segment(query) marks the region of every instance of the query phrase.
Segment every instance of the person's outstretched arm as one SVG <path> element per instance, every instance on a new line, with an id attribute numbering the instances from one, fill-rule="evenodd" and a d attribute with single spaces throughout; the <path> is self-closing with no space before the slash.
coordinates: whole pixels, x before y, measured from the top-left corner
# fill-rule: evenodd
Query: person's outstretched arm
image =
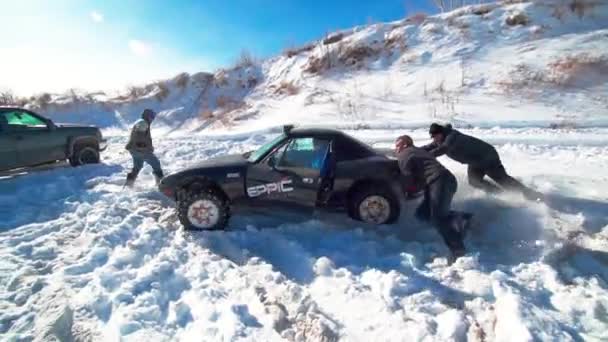
<path id="1" fill-rule="evenodd" d="M 430 150 L 430 153 L 434 155 L 432 156 L 438 157 L 450 151 L 453 146 L 456 135 L 454 132 L 450 132 L 452 133 L 449 133 L 441 144 Z"/>

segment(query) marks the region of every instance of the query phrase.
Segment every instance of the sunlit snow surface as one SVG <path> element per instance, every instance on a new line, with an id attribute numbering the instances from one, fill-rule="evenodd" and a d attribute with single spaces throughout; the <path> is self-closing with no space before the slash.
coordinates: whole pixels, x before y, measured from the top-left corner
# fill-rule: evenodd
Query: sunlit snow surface
<path id="1" fill-rule="evenodd" d="M 110 147 L 103 155 L 103 164 L 76 168 L 60 166 L 0 179 L 0 335 L 2 340 L 97 340 L 270 341 L 281 340 L 304 341 L 445 341 L 608 340 L 608 151 L 607 130 L 478 129 L 469 131 L 496 144 L 509 172 L 549 195 L 548 205 L 528 202 L 517 196 L 492 197 L 471 189 L 466 183 L 464 166 L 441 158 L 460 180 L 455 206 L 474 212 L 477 222 L 466 241 L 470 253 L 449 267 L 446 261 L 447 252 L 435 230 L 410 218 L 415 203 L 406 205 L 400 224 L 374 229 L 338 215 L 287 219 L 289 215 L 234 217 L 227 232 L 184 232 L 176 220 L 172 202 L 154 190 L 152 171 L 145 168 L 134 190 L 121 190 L 131 160 L 123 149 L 125 136 L 110 137 Z M 167 172 L 175 171 L 194 162 L 221 154 L 245 152 L 273 138 L 272 134 L 261 133 L 248 136 L 156 138 L 157 152 Z M 365 130 L 350 132 L 366 141 L 387 146 L 403 130 L 387 131 Z M 428 137 L 423 129 L 409 132 L 422 143 Z"/>

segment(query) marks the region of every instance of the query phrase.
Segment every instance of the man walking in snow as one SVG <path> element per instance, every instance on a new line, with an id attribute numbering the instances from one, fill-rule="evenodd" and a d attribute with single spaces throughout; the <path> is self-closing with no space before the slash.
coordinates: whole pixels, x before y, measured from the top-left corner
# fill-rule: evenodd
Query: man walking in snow
<path id="1" fill-rule="evenodd" d="M 452 261 L 465 254 L 465 250 L 462 233 L 466 224 L 458 221 L 456 213 L 451 210 L 452 199 L 457 189 L 457 181 L 453 174 L 440 164 L 431 153 L 421 148 L 415 147 L 411 137 L 406 135 L 396 138 L 395 147 L 399 167 L 404 178 L 404 183 L 409 186 L 413 185 L 418 189 L 424 189 L 424 200 L 416 212 L 416 218 L 430 222 L 436 227 L 452 254 Z"/>
<path id="2" fill-rule="evenodd" d="M 150 129 L 151 124 L 156 117 L 156 113 L 150 109 L 146 109 L 142 112 L 141 119 L 137 120 L 131 130 L 130 138 L 125 148 L 130 152 L 133 160 L 133 168 L 131 172 L 127 174 L 126 186 L 132 187 L 137 177 L 145 162 L 153 168 L 153 173 L 155 177 L 157 184 L 163 176 L 163 173 L 160 162 L 154 153 L 154 149 L 151 136 Z"/>
<path id="3" fill-rule="evenodd" d="M 486 142 L 453 129 L 451 125 L 442 126 L 434 122 L 430 127 L 429 132 L 433 140 L 431 144 L 421 147 L 421 148 L 430 152 L 433 156 L 438 157 L 445 154 L 452 159 L 464 164 L 468 164 L 468 181 L 471 186 L 478 188 L 490 193 L 498 193 L 505 189 L 511 191 L 521 192 L 527 198 L 533 200 L 541 200 L 543 195 L 527 187 L 509 175 L 507 173 L 496 150 L 493 146 Z M 486 174 L 493 180 L 501 186 L 501 188 L 484 179 Z"/>

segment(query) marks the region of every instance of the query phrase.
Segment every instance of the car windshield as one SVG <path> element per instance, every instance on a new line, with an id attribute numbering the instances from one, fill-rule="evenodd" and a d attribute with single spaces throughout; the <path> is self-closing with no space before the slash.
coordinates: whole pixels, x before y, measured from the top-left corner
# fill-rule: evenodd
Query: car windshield
<path id="1" fill-rule="evenodd" d="M 284 134 L 279 135 L 279 136 L 260 147 L 258 150 L 250 154 L 250 155 L 247 159 L 251 162 L 257 162 L 261 157 L 265 155 L 278 143 L 286 138 Z"/>

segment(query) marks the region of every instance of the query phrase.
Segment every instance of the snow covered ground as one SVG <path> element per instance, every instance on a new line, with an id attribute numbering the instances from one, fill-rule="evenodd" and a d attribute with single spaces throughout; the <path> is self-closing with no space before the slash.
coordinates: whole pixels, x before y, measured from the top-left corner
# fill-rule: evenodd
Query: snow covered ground
<path id="1" fill-rule="evenodd" d="M 467 239 L 469 254 L 449 267 L 446 260 L 447 251 L 433 229 L 410 218 L 410 204 L 400 223 L 375 230 L 341 217 L 299 220 L 267 217 L 234 217 L 227 232 L 184 232 L 179 226 L 170 201 L 154 190 L 152 172 L 146 168 L 134 191 L 120 191 L 130 160 L 122 148 L 125 136 L 113 136 L 103 164 L 71 169 L 64 166 L 4 178 L 0 183 L 0 331 L 3 340 L 102 340 L 307 341 L 407 341 L 418 340 L 459 341 L 608 340 L 608 175 L 607 129 L 554 130 L 518 128 L 497 130 L 487 129 L 467 130 L 496 144 L 509 171 L 549 195 L 548 204 L 530 203 L 516 196 L 495 198 L 471 189 L 464 180 L 465 170 L 461 165 L 442 159 L 459 177 L 460 183 L 455 206 L 474 212 L 479 223 Z M 169 173 L 200 159 L 252 149 L 274 136 L 264 132 L 257 134 L 166 138 L 158 141 L 157 152 Z M 350 132 L 367 141 L 387 144 L 402 131 L 363 130 Z M 420 140 L 427 138 L 424 130 L 409 132 Z"/>

